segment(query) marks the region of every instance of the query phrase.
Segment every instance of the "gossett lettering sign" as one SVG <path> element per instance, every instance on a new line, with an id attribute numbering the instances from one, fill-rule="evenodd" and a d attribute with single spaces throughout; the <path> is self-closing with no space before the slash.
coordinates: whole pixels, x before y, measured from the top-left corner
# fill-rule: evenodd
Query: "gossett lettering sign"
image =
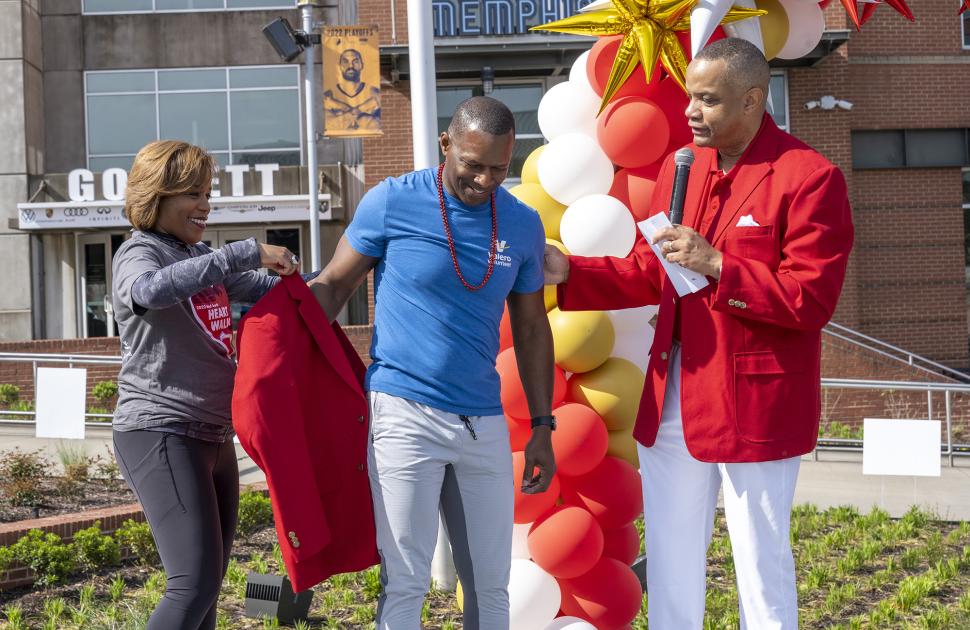
<path id="1" fill-rule="evenodd" d="M 41 230 L 130 227 L 122 212 L 123 202 L 102 200 L 98 201 L 18 203 L 19 229 L 27 231 Z M 266 223 L 290 221 L 307 221 L 309 214 L 309 203 L 307 195 L 280 195 L 281 196 L 213 197 L 210 201 L 212 209 L 208 220 L 209 224 L 229 224 Z M 330 195 L 321 194 L 320 216 L 322 220 L 331 220 Z"/>
<path id="2" fill-rule="evenodd" d="M 484 36 L 520 35 L 528 33 L 530 27 L 565 18 L 574 15 L 583 7 L 590 4 L 593 0 L 432 0 L 434 31 L 435 37 Z"/>

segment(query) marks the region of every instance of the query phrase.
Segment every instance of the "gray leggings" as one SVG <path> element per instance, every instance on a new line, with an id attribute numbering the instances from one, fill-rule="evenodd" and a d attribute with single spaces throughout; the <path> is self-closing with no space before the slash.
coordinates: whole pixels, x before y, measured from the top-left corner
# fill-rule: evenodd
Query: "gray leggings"
<path id="1" fill-rule="evenodd" d="M 148 430 L 113 431 L 115 453 L 124 477 L 141 503 L 152 531 L 167 578 L 166 592 L 148 621 L 146 630 L 213 630 L 216 625 L 216 604 L 229 558 L 237 521 L 239 489 L 238 467 L 232 441 L 214 443 L 175 434 Z"/>

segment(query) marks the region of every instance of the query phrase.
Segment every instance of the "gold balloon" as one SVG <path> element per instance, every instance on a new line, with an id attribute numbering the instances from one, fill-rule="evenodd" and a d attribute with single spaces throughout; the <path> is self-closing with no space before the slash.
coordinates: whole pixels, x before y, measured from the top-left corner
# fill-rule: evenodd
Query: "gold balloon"
<path id="1" fill-rule="evenodd" d="M 547 312 L 558 305 L 556 285 L 546 285 L 544 289 L 544 293 L 545 307 Z M 556 240 L 547 237 L 546 243 L 554 246 L 564 254 L 569 255 L 568 251 L 562 243 Z"/>
<path id="2" fill-rule="evenodd" d="M 555 362 L 567 372 L 581 373 L 593 370 L 603 364 L 612 352 L 615 338 L 613 326 L 607 314 L 601 311 L 561 311 L 557 308 L 553 308 L 548 315 L 554 343 Z"/>
<path id="3" fill-rule="evenodd" d="M 612 0 L 612 8 L 578 14 L 567 18 L 531 28 L 530 30 L 542 30 L 581 35 L 623 35 L 624 39 L 619 48 L 602 97 L 600 113 L 632 73 L 639 62 L 649 83 L 658 60 L 673 79 L 685 90 L 686 55 L 676 35 L 677 31 L 690 31 L 690 14 L 698 0 Z M 732 6 L 720 23 L 725 24 L 761 15 L 761 10 Z"/>
<path id="4" fill-rule="evenodd" d="M 608 444 L 607 455 L 619 458 L 628 462 L 636 468 L 639 468 L 637 444 L 632 435 L 632 430 L 608 431 Z"/>
<path id="5" fill-rule="evenodd" d="M 790 30 L 788 15 L 782 4 L 777 0 L 756 0 L 756 7 L 767 12 L 759 18 L 763 40 L 765 57 L 769 60 L 774 59 L 782 49 L 787 41 Z"/>
<path id="6" fill-rule="evenodd" d="M 568 382 L 567 398 L 571 401 L 586 404 L 600 415 L 609 431 L 619 431 L 630 430 L 635 422 L 644 383 L 644 375 L 632 362 L 611 356 L 603 365 L 589 372 L 572 376 Z"/>
<path id="7" fill-rule="evenodd" d="M 519 200 L 537 211 L 544 228 L 545 236 L 552 239 L 560 240 L 560 222 L 567 207 L 554 200 L 538 183 L 523 183 L 509 189 L 509 192 Z"/>
<path id="8" fill-rule="evenodd" d="M 521 182 L 539 184 L 539 180 L 537 171 L 538 163 L 538 158 L 545 148 L 545 143 L 531 152 L 523 164 L 521 174 Z"/>

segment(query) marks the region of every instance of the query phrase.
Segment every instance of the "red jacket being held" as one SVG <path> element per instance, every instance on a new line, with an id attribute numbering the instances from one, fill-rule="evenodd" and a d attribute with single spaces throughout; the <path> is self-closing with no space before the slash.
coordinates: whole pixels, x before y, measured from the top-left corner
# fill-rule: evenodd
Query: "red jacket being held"
<path id="1" fill-rule="evenodd" d="M 303 591 L 337 573 L 359 571 L 379 562 L 372 504 L 367 471 L 368 405 L 362 385 L 365 368 L 353 347 L 336 322 L 332 327 L 305 282 L 297 275 L 287 276 L 252 308 L 240 324 L 238 336 L 238 363 L 232 407 L 234 427 L 246 452 L 266 474 L 283 559 L 295 591 Z"/>

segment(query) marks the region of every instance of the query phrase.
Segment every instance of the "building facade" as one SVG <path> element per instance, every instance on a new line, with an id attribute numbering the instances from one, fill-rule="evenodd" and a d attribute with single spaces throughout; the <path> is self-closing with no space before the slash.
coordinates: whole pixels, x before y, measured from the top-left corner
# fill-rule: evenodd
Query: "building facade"
<path id="1" fill-rule="evenodd" d="M 115 331 L 106 299 L 110 286 L 110 256 L 126 236 L 118 192 L 135 151 L 151 139 L 176 137 L 208 147 L 220 162 L 214 218 L 207 232 L 214 246 L 249 236 L 308 252 L 306 141 L 302 65 L 282 63 L 258 31 L 279 14 L 298 24 L 295 0 L 0 0 L 0 137 L 7 141 L 0 157 L 0 264 L 5 271 L 0 296 L 0 340 L 111 336 Z M 807 60 L 772 67 L 772 112 L 777 122 L 840 165 L 848 180 L 858 236 L 836 322 L 960 369 L 969 369 L 968 290 L 970 242 L 970 12 L 958 18 L 956 0 L 926 0 L 913 7 L 918 21 L 911 24 L 888 7 L 881 7 L 859 33 L 854 31 L 838 2 L 826 8 L 827 33 Z M 523 159 L 543 141 L 537 125 L 537 106 L 546 89 L 567 78 L 571 64 L 593 41 L 587 38 L 531 33 L 527 27 L 575 13 L 587 0 L 433 0 L 439 123 L 443 127 L 457 101 L 483 92 L 507 102 L 516 114 L 518 138 L 510 181 L 515 183 Z M 412 168 L 406 2 L 402 0 L 343 0 L 332 8 L 318 10 L 319 19 L 338 24 L 378 24 L 381 42 L 383 136 L 362 140 L 323 140 L 317 145 L 323 208 L 323 261 L 328 259 L 362 192 L 384 178 Z M 368 302 L 363 292 L 342 319 L 349 323 L 368 323 Z"/>

